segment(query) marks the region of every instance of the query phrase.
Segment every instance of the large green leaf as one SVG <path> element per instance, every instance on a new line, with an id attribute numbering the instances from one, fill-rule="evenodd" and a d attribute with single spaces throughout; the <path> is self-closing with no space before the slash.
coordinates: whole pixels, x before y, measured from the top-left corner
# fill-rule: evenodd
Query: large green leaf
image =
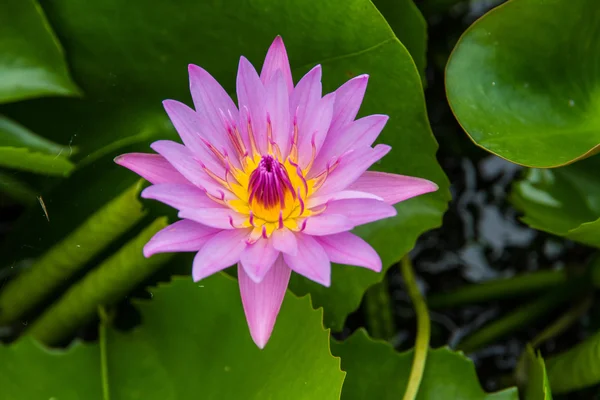
<path id="1" fill-rule="evenodd" d="M 0 4 L 0 77 L 0 103 L 8 102 L 41 96 L 56 95 L 76 95 L 80 92 L 77 87 L 70 79 L 61 47 L 50 27 L 41 9 L 35 0 L 3 0 Z"/>
<path id="2" fill-rule="evenodd" d="M 571 165 L 551 170 L 530 169 L 522 179 L 514 184 L 511 200 L 516 207 L 524 213 L 522 220 L 533 228 L 545 231 L 592 246 L 600 247 L 600 179 L 597 174 L 600 167 L 600 156 L 594 156 Z"/>
<path id="3" fill-rule="evenodd" d="M 402 398 L 409 377 L 413 355 L 413 350 L 398 354 L 387 342 L 371 340 L 363 330 L 359 330 L 343 342 L 332 341 L 332 352 L 342 358 L 342 369 L 346 371 L 347 375 L 342 392 L 342 400 L 362 399 L 395 399 Z M 424 373 L 416 400 L 436 400 L 441 399 L 466 400 L 476 399 L 499 400 L 518 400 L 517 390 L 513 388 L 487 395 L 479 384 L 473 363 L 461 353 L 453 352 L 447 348 L 429 350 Z"/>
<path id="4" fill-rule="evenodd" d="M 172 138 L 174 134 L 161 105 L 162 99 L 171 98 L 188 101 L 187 63 L 196 63 L 207 69 L 233 94 L 238 58 L 243 53 L 259 68 L 270 43 L 278 33 L 284 37 L 296 80 L 318 62 L 323 65 L 325 91 L 333 90 L 350 77 L 363 73 L 371 75 L 362 114 L 381 113 L 391 115 L 391 120 L 381 136 L 381 141 L 393 145 L 392 153 L 375 169 L 429 178 L 440 186 L 440 191 L 398 205 L 398 217 L 358 230 L 381 254 L 387 267 L 397 261 L 412 248 L 417 237 L 425 231 L 439 225 L 449 197 L 448 182 L 435 158 L 436 144 L 429 127 L 419 75 L 410 55 L 369 0 L 356 0 L 340 3 L 323 2 L 315 5 L 301 0 L 285 1 L 261 0 L 257 1 L 165 2 L 149 7 L 141 0 L 124 3 L 113 0 L 54 0 L 43 3 L 49 19 L 63 42 L 75 77 L 86 92 L 86 101 L 65 99 L 37 101 L 10 108 L 11 115 L 24 117 L 35 108 L 47 119 L 53 117 L 53 124 L 32 122 L 31 129 L 55 140 L 79 146 L 82 162 L 88 165 L 54 191 L 43 196 L 57 204 L 66 204 L 65 195 L 74 196 L 79 216 L 89 215 L 113 189 L 135 179 L 132 173 L 109 165 L 106 159 L 126 150 L 149 151 L 148 143 L 157 138 Z M 325 306 L 328 323 L 339 328 L 346 315 L 357 308 L 365 288 L 382 279 L 382 275 L 354 268 L 336 268 L 332 287 L 326 290 L 315 284 L 292 282 L 292 289 L 298 293 L 313 292 L 315 304 Z M 28 230 L 21 228 L 13 241 L 43 243 L 58 234 L 50 228 L 36 226 Z M 116 6 L 119 10 L 119 18 L 113 17 Z M 66 207 L 55 212 L 68 214 Z"/>
<path id="5" fill-rule="evenodd" d="M 101 332 L 99 345 L 77 343 L 65 352 L 45 350 L 27 336 L 12 346 L 0 347 L 0 398 L 13 400 L 48 399 L 73 400 L 128 399 L 262 399 L 338 399 L 345 374 L 340 369 L 340 362 L 329 352 L 329 333 L 322 328 L 320 311 L 313 310 L 308 298 L 299 299 L 288 293 L 272 337 L 265 350 L 259 350 L 250 339 L 239 296 L 236 281 L 218 274 L 197 285 L 189 279 L 177 279 L 168 285 L 153 290 L 153 300 L 140 305 L 143 325 L 128 334 L 114 331 Z"/>
<path id="6" fill-rule="evenodd" d="M 373 0 L 373 2 L 386 19 L 388 23 L 398 38 L 410 53 L 418 69 L 422 79 L 425 83 L 426 52 L 427 48 L 427 24 L 423 16 L 415 4 L 413 0 Z"/>
<path id="7" fill-rule="evenodd" d="M 18 147 L 0 147 L 0 167 L 5 167 L 47 175 L 58 176 L 67 176 L 74 168 L 74 164 L 64 157 L 56 155 L 51 155 L 37 152 L 33 152 L 26 148 Z"/>
<path id="8" fill-rule="evenodd" d="M 0 146 L 5 147 L 25 147 L 33 151 L 50 154 L 57 156 L 71 156 L 75 149 L 71 146 L 61 146 L 35 134 L 23 126 L 0 114 Z"/>
<path id="9" fill-rule="evenodd" d="M 596 0 L 512 0 L 492 10 L 469 28 L 457 44 L 447 66 L 446 81 L 448 100 L 459 122 L 477 145 L 512 162 L 535 167 L 554 167 L 564 165 L 593 154 L 600 148 L 600 31 L 600 9 Z"/>
<path id="10" fill-rule="evenodd" d="M 571 349 L 552 357 L 546 359 L 547 373 L 553 393 L 564 393 L 600 383 L 600 332 L 588 338 L 584 341 Z"/>

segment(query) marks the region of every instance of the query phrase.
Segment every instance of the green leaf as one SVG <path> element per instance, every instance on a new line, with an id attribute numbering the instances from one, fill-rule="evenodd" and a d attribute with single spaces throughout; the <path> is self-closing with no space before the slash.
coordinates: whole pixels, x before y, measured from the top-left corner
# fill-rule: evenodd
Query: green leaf
<path id="1" fill-rule="evenodd" d="M 112 200 L 86 220 L 76 229 L 36 260 L 30 268 L 8 283 L 0 293 L 0 324 L 6 324 L 14 321 L 28 312 L 72 276 L 82 269 L 89 261 L 112 242 L 142 219 L 145 214 L 139 201 L 138 196 L 142 186 L 141 181 Z"/>
<path id="2" fill-rule="evenodd" d="M 56 155 L 51 155 L 37 152 L 33 152 L 26 148 L 10 147 L 0 147 L 0 167 L 12 168 L 42 174 L 56 176 L 66 176 L 75 168 L 74 164 L 64 157 Z"/>
<path id="3" fill-rule="evenodd" d="M 61 400 L 140 399 L 282 399 L 339 399 L 344 374 L 340 369 L 339 359 L 332 356 L 329 350 L 329 333 L 322 328 L 320 311 L 313 310 L 308 298 L 299 299 L 288 293 L 270 341 L 264 350 L 259 350 L 251 340 L 243 313 L 236 282 L 218 273 L 197 285 L 189 279 L 179 279 L 153 290 L 153 299 L 140 305 L 143 324 L 128 334 L 115 331 L 101 332 L 100 344 L 77 343 L 65 352 L 43 349 L 28 337 L 10 346 L 0 347 L 0 398 L 20 400 L 56 398 Z"/>
<path id="4" fill-rule="evenodd" d="M 0 77 L 0 103 L 15 101 L 41 96 L 58 95 L 74 96 L 80 93 L 74 82 L 70 79 L 61 46 L 48 23 L 43 12 L 35 0 L 3 0 L 0 4 Z"/>
<path id="5" fill-rule="evenodd" d="M 384 16 L 397 37 L 410 53 L 419 71 L 422 81 L 426 81 L 425 73 L 426 61 L 427 39 L 427 25 L 423 16 L 415 4 L 413 0 L 373 0 L 373 2 L 378 9 Z"/>
<path id="6" fill-rule="evenodd" d="M 25 147 L 33 151 L 50 154 L 57 156 L 71 156 L 75 149 L 71 146 L 61 146 L 35 134 L 23 126 L 1 115 L 0 116 L 0 146 L 5 147 Z"/>
<path id="7" fill-rule="evenodd" d="M 600 332 L 588 338 L 571 349 L 552 357 L 546 359 L 546 364 L 547 372 L 551 387 L 554 394 L 564 393 L 594 385 L 600 383 L 600 365 L 599 361 L 600 349 Z"/>
<path id="8" fill-rule="evenodd" d="M 343 342 L 332 341 L 332 352 L 342 358 L 342 368 L 347 374 L 342 393 L 342 400 L 363 399 L 397 399 L 402 397 L 408 382 L 413 354 L 412 350 L 401 353 L 396 352 L 387 342 L 371 340 L 363 330 L 359 330 Z M 453 352 L 447 348 L 430 349 L 427 359 L 424 373 L 416 400 L 436 400 L 443 398 L 458 400 L 482 399 L 497 400 L 518 400 L 518 394 L 515 388 L 489 394 L 485 393 L 479 384 L 473 363 L 460 352 Z"/>
<path id="9" fill-rule="evenodd" d="M 73 144 L 79 145 L 82 162 L 89 166 L 53 192 L 44 194 L 44 198 L 61 205 L 67 193 L 77 198 L 77 212 L 85 216 L 118 186 L 133 179 L 133 173 L 107 165 L 106 158 L 127 150 L 150 151 L 147 144 L 154 139 L 174 138 L 174 134 L 161 105 L 162 99 L 171 98 L 189 102 L 187 64 L 196 63 L 207 69 L 233 95 L 239 55 L 246 55 L 259 69 L 270 42 L 280 33 L 285 41 L 296 80 L 316 64 L 323 64 L 324 91 L 332 91 L 349 78 L 364 73 L 370 74 L 370 82 L 361 114 L 389 114 L 391 118 L 379 141 L 392 145 L 393 151 L 375 169 L 427 178 L 441 186 L 439 191 L 398 205 L 398 217 L 356 230 L 380 252 L 387 268 L 411 249 L 420 234 L 439 225 L 449 199 L 448 180 L 434 158 L 437 147 L 428 123 L 422 87 L 417 70 L 408 52 L 399 42 L 385 20 L 369 0 L 353 0 L 341 3 L 322 2 L 317 5 L 301 0 L 284 1 L 260 0 L 253 2 L 239 0 L 165 2 L 149 7 L 143 0 L 133 0 L 119 6 L 119 18 L 114 18 L 114 1 L 57 0 L 44 3 L 45 10 L 69 54 L 73 67 L 73 74 L 86 92 L 86 100 L 56 99 L 11 107 L 11 115 L 24 117 L 34 109 L 47 119 L 53 118 L 51 124 L 32 121 L 29 128 L 59 142 L 68 142 L 77 131 Z M 328 326 L 340 327 L 347 314 L 356 309 L 366 288 L 382 279 L 383 274 L 347 267 L 334 267 L 332 288 L 325 289 L 315 284 L 293 280 L 292 289 L 299 294 L 311 292 L 316 305 L 324 305 Z M 14 235 L 23 244 L 47 236 L 34 227 Z"/>
<path id="10" fill-rule="evenodd" d="M 6 193 L 13 199 L 23 204 L 30 205 L 35 204 L 37 196 L 34 190 L 20 180 L 13 176 L 13 174 L 7 171 L 0 171 L 0 193 Z"/>
<path id="11" fill-rule="evenodd" d="M 522 220 L 533 228 L 548 232 L 595 247 L 600 247 L 600 180 L 596 172 L 600 167 L 600 156 L 594 156 L 571 165 L 551 170 L 530 169 L 522 179 L 514 184 L 510 200 L 518 209 L 524 213 Z"/>
<path id="12" fill-rule="evenodd" d="M 167 226 L 167 219 L 163 217 L 156 220 L 135 237 L 128 242 L 108 259 L 104 261 L 73 286 L 40 317 L 34 323 L 27 332 L 41 342 L 52 345 L 59 344 L 64 340 L 69 338 L 81 325 L 90 321 L 96 314 L 98 307 L 113 304 L 121 300 L 132 290 L 146 279 L 172 257 L 172 254 L 158 254 L 146 259 L 143 254 L 143 247 L 157 232 Z"/>
<path id="13" fill-rule="evenodd" d="M 486 150 L 512 162 L 528 166 L 543 168 L 562 166 L 596 153 L 600 148 L 600 34 L 600 10 L 596 0 L 513 0 L 497 7 L 473 24 L 462 36 L 449 60 L 446 72 L 446 83 L 448 99 L 457 119 L 475 143 Z"/>
<path id="14" fill-rule="evenodd" d="M 544 361 L 540 354 L 535 354 L 533 349 L 529 346 L 528 346 L 526 351 L 525 358 L 527 373 L 527 383 L 525 389 L 525 400 L 552 400 L 552 397 L 550 385 L 548 378 Z"/>

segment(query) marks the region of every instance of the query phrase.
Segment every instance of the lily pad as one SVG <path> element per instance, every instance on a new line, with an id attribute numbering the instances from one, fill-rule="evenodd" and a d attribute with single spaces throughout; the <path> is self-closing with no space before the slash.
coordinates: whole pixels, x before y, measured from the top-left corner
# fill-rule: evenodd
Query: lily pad
<path id="1" fill-rule="evenodd" d="M 524 213 L 522 220 L 533 228 L 541 230 L 592 246 L 600 248 L 600 180 L 596 172 L 600 167 L 600 156 L 594 156 L 571 165 L 551 170 L 530 169 L 523 178 L 514 184 L 513 191 L 510 198 L 515 207 Z"/>
<path id="2" fill-rule="evenodd" d="M 41 8 L 35 0 L 3 0 L 0 4 L 0 77 L 0 103 L 21 100 L 35 97 L 53 95 L 64 95 L 71 96 L 79 94 L 79 90 L 70 77 L 61 46 L 48 23 Z"/>
<path id="3" fill-rule="evenodd" d="M 472 25 L 459 40 L 448 62 L 446 73 L 446 84 L 448 100 L 457 119 L 474 142 L 486 150 L 515 163 L 538 168 L 558 167 L 595 154 L 600 148 L 600 75 L 598 67 L 600 63 L 600 9 L 596 0 L 513 0 L 495 8 Z"/>
<path id="4" fill-rule="evenodd" d="M 402 398 L 408 382 L 413 358 L 413 350 L 401 353 L 396 352 L 388 343 L 370 339 L 364 330 L 359 330 L 343 342 L 332 341 L 332 352 L 342 358 L 342 369 L 348 372 L 342 392 L 342 400 L 365 399 L 372 398 L 381 400 Z M 515 387 L 494 393 L 486 393 L 479 384 L 473 363 L 460 352 L 453 352 L 447 348 L 431 349 L 428 354 L 425 369 L 416 400 L 436 400 L 443 398 L 458 400 L 484 399 L 489 400 L 518 400 L 518 394 Z"/>
<path id="5" fill-rule="evenodd" d="M 98 344 L 76 343 L 66 351 L 47 350 L 28 336 L 13 345 L 0 347 L 0 398 L 20 400 L 55 398 L 63 400 L 90 399 L 183 399 L 192 398 L 215 399 L 338 399 L 345 373 L 340 370 L 340 361 L 329 352 L 329 334 L 321 326 L 322 313 L 312 309 L 309 299 L 287 295 L 270 343 L 261 351 L 254 345 L 247 330 L 236 281 L 218 274 L 197 285 L 189 279 L 180 279 L 152 290 L 154 299 L 139 306 L 144 324 L 128 334 L 102 327 Z"/>
<path id="6" fill-rule="evenodd" d="M 411 57 L 374 5 L 369 0 L 353 0 L 341 3 L 324 2 L 312 5 L 302 0 L 285 1 L 261 0 L 257 1 L 163 2 L 150 7 L 142 0 L 133 0 L 119 6 L 119 17 L 115 18 L 112 0 L 54 0 L 42 3 L 46 13 L 67 51 L 74 76 L 86 92 L 86 100 L 63 99 L 31 102 L 9 108 L 12 116 L 26 116 L 34 110 L 51 123 L 32 122 L 30 129 L 56 141 L 78 145 L 82 169 L 53 192 L 44 194 L 44 199 L 57 205 L 55 212 L 67 214 L 70 210 L 59 205 L 77 203 L 77 217 L 89 215 L 116 188 L 134 181 L 135 176 L 122 168 L 109 165 L 108 159 L 126 151 L 149 151 L 148 143 L 159 138 L 172 138 L 176 136 L 160 103 L 164 98 L 189 99 L 187 64 L 194 63 L 203 66 L 233 95 L 238 58 L 243 53 L 259 68 L 273 38 L 280 33 L 284 38 L 296 80 L 316 64 L 323 64 L 324 91 L 332 91 L 349 78 L 364 73 L 370 74 L 370 80 L 361 114 L 388 114 L 391 118 L 379 141 L 392 145 L 393 151 L 374 169 L 431 179 L 440 186 L 440 191 L 399 204 L 397 217 L 358 230 L 380 253 L 387 268 L 411 249 L 420 234 L 439 225 L 450 197 L 448 180 L 434 158 L 437 146 L 429 127 L 419 74 Z M 313 293 L 315 304 L 324 306 L 328 326 L 340 327 L 347 314 L 356 309 L 366 288 L 382 279 L 383 275 L 348 267 L 340 267 L 335 270 L 333 286 L 327 290 L 315 284 L 293 282 L 291 288 L 298 294 Z M 40 250 L 58 235 L 50 227 L 32 226 L 24 218 L 22 228 L 12 241 L 27 243 L 34 241 Z"/>

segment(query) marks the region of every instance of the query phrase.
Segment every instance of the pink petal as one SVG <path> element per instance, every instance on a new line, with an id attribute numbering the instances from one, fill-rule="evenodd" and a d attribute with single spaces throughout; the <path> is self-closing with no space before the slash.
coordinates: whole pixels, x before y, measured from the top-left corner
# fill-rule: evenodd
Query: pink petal
<path id="1" fill-rule="evenodd" d="M 382 269 L 382 262 L 378 254 L 369 244 L 359 237 L 349 232 L 334 234 L 336 235 L 325 236 L 317 238 L 318 241 L 322 246 L 331 261 L 337 263 L 364 267 L 379 273 Z"/>
<path id="2" fill-rule="evenodd" d="M 343 215 L 328 213 L 306 218 L 305 228 L 301 231 L 308 235 L 323 236 L 351 230 L 355 226 L 350 219 Z"/>
<path id="3" fill-rule="evenodd" d="M 278 146 L 281 152 L 283 160 L 287 158 L 291 145 L 291 141 L 292 133 L 290 124 L 289 105 L 289 94 L 281 71 L 276 71 L 275 75 L 266 84 L 266 107 L 272 126 L 272 139 Z"/>
<path id="4" fill-rule="evenodd" d="M 334 105 L 334 111 L 330 129 L 331 132 L 338 130 L 354 120 L 359 110 L 366 90 L 368 79 L 368 75 L 360 75 L 348 81 L 335 91 L 336 95 L 336 101 Z"/>
<path id="5" fill-rule="evenodd" d="M 222 206 L 208 197 L 204 191 L 195 186 L 191 185 L 165 183 L 151 186 L 143 190 L 141 194 L 142 198 L 157 200 L 177 209 L 192 208 L 217 208 Z"/>
<path id="6" fill-rule="evenodd" d="M 300 118 L 299 121 L 299 163 L 302 168 L 306 167 L 310 161 L 320 150 L 325 140 L 330 125 L 333 112 L 333 106 L 335 99 L 335 93 L 330 93 L 325 96 L 318 102 L 317 106 L 305 115 L 305 121 L 300 128 Z"/>
<path id="7" fill-rule="evenodd" d="M 249 217 L 242 215 L 231 209 L 226 207 L 222 208 L 205 208 L 183 209 L 178 214 L 179 217 L 189 219 L 208 226 L 221 229 L 230 230 L 240 227 Z"/>
<path id="8" fill-rule="evenodd" d="M 350 222 L 356 226 L 383 219 L 395 216 L 397 213 L 396 209 L 391 205 L 379 200 L 367 199 L 347 199 L 345 200 L 333 201 L 327 204 L 327 209 L 322 215 L 327 215 L 331 214 L 336 215 L 340 214 L 345 216 Z"/>
<path id="9" fill-rule="evenodd" d="M 323 248 L 312 236 L 303 234 L 297 234 L 296 237 L 298 245 L 298 252 L 296 256 L 292 256 L 288 254 L 282 253 L 286 263 L 293 271 L 327 287 L 330 286 L 331 276 L 331 265 L 328 257 Z"/>
<path id="10" fill-rule="evenodd" d="M 362 173 L 374 163 L 379 160 L 391 150 L 390 146 L 379 144 L 375 148 L 367 147 L 358 148 L 344 155 L 339 159 L 339 163 L 335 169 L 330 173 L 322 187 L 315 194 L 321 196 L 331 193 L 341 191 L 345 189 L 363 174 Z"/>
<path id="11" fill-rule="evenodd" d="M 251 229 L 235 229 L 231 230 L 225 230 L 218 233 L 208 240 L 195 257 L 193 263 L 193 269 L 192 273 L 194 281 L 198 281 L 214 273 L 224 269 L 238 262 L 240 255 L 247 245 L 246 240 L 250 233 Z"/>
<path id="12" fill-rule="evenodd" d="M 371 146 L 375 141 L 381 132 L 389 118 L 387 115 L 371 115 L 355 121 L 338 130 L 330 130 L 327 135 L 326 139 L 311 169 L 315 175 L 324 170 L 328 162 L 333 158 L 341 155 L 351 149 L 360 147 Z"/>
<path id="13" fill-rule="evenodd" d="M 196 251 L 200 250 L 207 241 L 219 231 L 218 229 L 210 228 L 192 221 L 186 220 L 180 220 L 168 226 L 156 233 L 148 243 L 144 246 L 143 253 L 146 258 L 158 253 L 173 252 L 183 252 Z"/>
<path id="14" fill-rule="evenodd" d="M 247 246 L 240 256 L 240 263 L 247 274 L 255 283 L 260 283 L 280 254 L 273 246 L 270 239 L 261 238 L 252 244 Z"/>
<path id="15" fill-rule="evenodd" d="M 367 171 L 360 176 L 356 181 L 349 186 L 349 189 L 369 192 L 381 197 L 387 204 L 394 204 L 422 194 L 436 191 L 439 187 L 434 183 L 425 179 L 388 173 L 372 171 Z"/>
<path id="16" fill-rule="evenodd" d="M 292 93 L 293 89 L 293 81 L 289 62 L 286 50 L 281 36 L 277 36 L 270 47 L 265 58 L 260 77 L 265 87 L 269 81 L 271 81 L 278 71 L 281 71 L 284 82 L 288 93 Z"/>
<path id="17" fill-rule="evenodd" d="M 148 181 L 153 184 L 164 183 L 173 183 L 190 184 L 190 182 L 182 175 L 163 157 L 157 154 L 133 153 L 129 153 L 118 156 L 114 159 L 115 163 L 129 169 Z"/>
<path id="18" fill-rule="evenodd" d="M 365 198 L 379 200 L 383 200 L 382 198 L 371 193 L 358 191 L 348 190 L 343 190 L 345 191 L 336 192 L 325 195 L 319 196 L 314 196 L 310 197 L 306 203 L 306 207 L 310 209 L 326 203 L 331 201 L 347 199 Z"/>
<path id="19" fill-rule="evenodd" d="M 207 191 L 214 196 L 219 198 L 224 195 L 230 198 L 232 194 L 226 190 L 205 172 L 200 162 L 195 159 L 189 149 L 178 143 L 166 140 L 161 140 L 151 144 L 151 148 L 156 151 L 165 158 L 186 178 L 195 185 Z"/>
<path id="20" fill-rule="evenodd" d="M 259 348 L 263 349 L 270 337 L 288 285 L 291 271 L 285 264 L 281 256 L 273 265 L 260 283 L 254 282 L 247 274 L 243 268 L 238 266 L 238 278 L 242 302 L 252 339 Z"/>
<path id="21" fill-rule="evenodd" d="M 294 256 L 297 254 L 298 248 L 297 242 L 295 234 L 286 228 L 281 228 L 283 229 L 278 229 L 273 232 L 271 237 L 274 248 L 279 251 Z"/>
<path id="22" fill-rule="evenodd" d="M 188 68 L 190 80 L 190 89 L 195 107 L 201 121 L 205 135 L 210 135 L 209 141 L 220 150 L 225 149 L 231 155 L 235 154 L 233 146 L 227 134 L 227 125 L 233 125 L 238 119 L 238 111 L 234 103 L 226 92 L 222 87 L 207 71 L 196 65 L 190 64 Z"/>
<path id="23" fill-rule="evenodd" d="M 267 115 L 266 106 L 266 92 L 264 86 L 252 65 L 245 57 L 241 57 L 239 64 L 236 85 L 239 106 L 241 113 L 239 124 L 245 136 L 249 138 L 248 125 L 251 125 L 254 138 L 259 151 L 264 155 L 267 151 L 266 120 Z"/>
<path id="24" fill-rule="evenodd" d="M 214 138 L 211 130 L 206 129 L 206 124 L 199 120 L 199 117 L 196 112 L 184 104 L 173 100 L 164 100 L 163 105 L 176 130 L 187 148 L 213 172 L 222 178 L 225 176 L 225 170 L 223 166 L 203 141 L 203 139 L 210 143 L 217 142 Z"/>
<path id="25" fill-rule="evenodd" d="M 315 117 L 320 115 L 320 106 L 322 102 L 321 95 L 322 91 L 321 76 L 321 66 L 317 65 L 306 74 L 298 83 L 291 95 L 290 100 L 290 114 L 292 118 L 296 122 L 298 129 L 298 136 L 299 149 L 304 151 L 307 145 L 309 149 L 308 156 L 311 154 L 310 147 L 316 123 Z M 326 104 L 330 109 L 333 113 L 332 105 L 328 106 L 334 96 L 329 96 Z M 328 117 L 330 122 L 331 116 Z"/>

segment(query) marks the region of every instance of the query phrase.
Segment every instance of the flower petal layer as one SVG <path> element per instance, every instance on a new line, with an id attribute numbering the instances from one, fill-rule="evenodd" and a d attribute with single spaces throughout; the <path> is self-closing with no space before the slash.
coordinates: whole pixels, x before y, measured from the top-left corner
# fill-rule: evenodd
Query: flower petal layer
<path id="1" fill-rule="evenodd" d="M 302 232 L 308 235 L 319 236 L 335 234 L 336 233 L 348 231 L 354 228 L 355 224 L 346 216 L 342 214 L 332 213 L 326 213 L 316 216 L 307 218 L 306 223 Z"/>
<path id="2" fill-rule="evenodd" d="M 148 181 L 153 184 L 166 183 L 176 183 L 189 184 L 190 182 L 180 173 L 162 156 L 158 154 L 134 153 L 128 153 L 116 157 L 114 160 L 117 164 L 129 169 Z"/>
<path id="3" fill-rule="evenodd" d="M 281 71 L 282 77 L 288 93 L 292 93 L 293 89 L 293 81 L 289 62 L 285 46 L 281 37 L 277 36 L 270 47 L 265 58 L 260 77 L 265 87 L 269 81 L 271 81 L 278 71 Z"/>
<path id="4" fill-rule="evenodd" d="M 244 216 L 229 208 L 203 208 L 183 209 L 177 214 L 181 218 L 189 219 L 208 226 L 216 228 L 230 230 L 242 227 L 247 218 Z"/>
<path id="5" fill-rule="evenodd" d="M 359 237 L 349 232 L 345 232 L 333 235 L 320 237 L 317 240 L 323 248 L 331 261 L 337 263 L 365 267 L 379 273 L 382 269 L 382 262 L 378 254 L 369 244 Z"/>
<path id="6" fill-rule="evenodd" d="M 252 339 L 259 348 L 263 349 L 270 337 L 278 314 L 283 301 L 290 277 L 291 271 L 285 264 L 281 256 L 280 256 L 269 270 L 261 282 L 257 283 L 250 278 L 243 267 L 238 266 L 238 279 L 243 306 Z"/>
<path id="7" fill-rule="evenodd" d="M 209 198 L 203 190 L 191 184 L 180 184 L 164 183 L 151 186 L 143 190 L 141 194 L 142 198 L 157 200 L 179 210 L 189 208 L 219 208 L 221 205 Z"/>
<path id="8" fill-rule="evenodd" d="M 439 187 L 434 183 L 425 179 L 415 177 L 372 171 L 367 171 L 348 187 L 349 189 L 372 193 L 383 198 L 386 203 L 390 204 L 394 204 L 422 194 L 436 191 Z"/>
<path id="9" fill-rule="evenodd" d="M 272 239 L 273 247 L 280 252 L 295 256 L 298 250 L 298 246 L 296 236 L 293 232 L 286 228 L 276 229 L 272 235 Z"/>
<path id="10" fill-rule="evenodd" d="M 190 88 L 195 108 L 199 118 L 205 137 L 210 139 L 211 143 L 221 150 L 225 148 L 227 152 L 232 155 L 235 151 L 227 134 L 227 128 L 235 123 L 238 119 L 238 110 L 231 98 L 222 87 L 207 71 L 196 65 L 190 64 L 188 68 L 190 81 Z"/>
<path id="11" fill-rule="evenodd" d="M 330 160 L 341 155 L 347 151 L 353 149 L 372 145 L 375 141 L 383 129 L 389 118 L 387 115 L 370 115 L 348 124 L 343 128 L 329 132 L 325 141 L 316 158 L 312 167 L 312 172 L 317 173 L 323 171 Z"/>
<path id="12" fill-rule="evenodd" d="M 327 205 L 327 210 L 319 216 L 334 215 L 342 215 L 352 224 L 356 226 L 386 218 L 395 216 L 397 212 L 393 206 L 382 201 L 370 199 L 347 199 L 329 202 Z"/>
<path id="13" fill-rule="evenodd" d="M 146 258 L 158 253 L 173 252 L 183 252 L 196 251 L 200 250 L 205 243 L 216 234 L 219 230 L 205 226 L 189 220 L 180 220 L 164 228 L 155 234 L 152 238 L 144 247 L 143 252 Z"/>
<path id="14" fill-rule="evenodd" d="M 266 96 L 265 88 L 256 71 L 252 65 L 245 57 L 241 57 L 239 62 L 238 73 L 236 83 L 237 96 L 241 115 L 240 124 L 242 131 L 247 138 L 253 137 L 256 145 L 261 154 L 266 154 L 267 150 L 267 134 L 266 129 L 267 125 Z M 246 144 L 251 147 L 251 141 Z"/>
<path id="15" fill-rule="evenodd" d="M 192 273 L 194 281 L 198 281 L 202 279 L 226 268 L 238 262 L 240 255 L 247 245 L 246 240 L 251 230 L 249 229 L 235 229 L 231 230 L 224 230 L 216 234 L 208 240 L 196 255 L 193 262 L 193 268 Z"/>
<path id="16" fill-rule="evenodd" d="M 330 128 L 330 132 L 334 132 L 348 124 L 354 120 L 362 103 L 366 89 L 368 80 L 368 75 L 360 75 L 346 82 L 335 91 L 336 95 L 336 101 L 334 105 L 334 110 Z"/>
<path id="17" fill-rule="evenodd" d="M 315 194 L 320 196 L 340 191 L 345 189 L 357 179 L 374 163 L 379 160 L 391 150 L 390 146 L 380 144 L 372 148 L 367 146 L 355 149 L 341 156 L 338 164 L 335 168 L 329 175 L 322 187 Z"/>
<path id="18" fill-rule="evenodd" d="M 240 263 L 247 275 L 256 283 L 260 283 L 278 257 L 280 252 L 273 247 L 271 239 L 260 238 L 255 242 L 247 246 L 241 254 L 240 259 Z"/>
<path id="19" fill-rule="evenodd" d="M 292 256 L 288 254 L 283 254 L 285 262 L 293 271 L 327 287 L 330 285 L 331 275 L 331 265 L 328 257 L 322 246 L 318 243 L 316 239 L 311 236 L 300 233 L 296 235 L 298 247 L 298 251 L 296 255 Z"/>

